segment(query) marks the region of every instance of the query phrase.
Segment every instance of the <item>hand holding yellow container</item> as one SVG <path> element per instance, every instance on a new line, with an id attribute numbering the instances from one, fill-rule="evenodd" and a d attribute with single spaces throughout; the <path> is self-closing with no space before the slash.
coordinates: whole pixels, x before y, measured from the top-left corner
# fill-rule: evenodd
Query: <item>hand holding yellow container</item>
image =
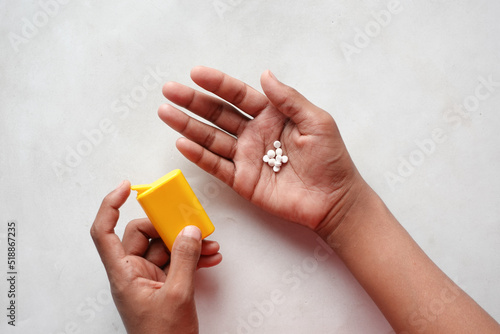
<path id="1" fill-rule="evenodd" d="M 197 226 L 201 231 L 203 239 L 209 236 L 215 229 L 204 209 L 180 170 L 176 169 L 150 184 L 138 185 L 132 186 L 131 189 L 137 191 L 137 200 L 140 204 L 167 247 L 171 250 L 176 237 L 185 226 L 192 225 Z"/>

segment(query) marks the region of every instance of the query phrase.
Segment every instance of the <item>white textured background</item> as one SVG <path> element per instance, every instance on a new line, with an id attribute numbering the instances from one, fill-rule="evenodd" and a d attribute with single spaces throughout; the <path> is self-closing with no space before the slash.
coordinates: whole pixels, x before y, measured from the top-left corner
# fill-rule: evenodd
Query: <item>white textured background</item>
<path id="1" fill-rule="evenodd" d="M 198 272 L 197 302 L 202 333 L 391 333 L 388 323 L 335 255 L 319 263 L 311 260 L 318 243 L 312 232 L 274 219 L 237 196 L 234 192 L 184 159 L 173 146 L 178 135 L 161 122 L 155 111 L 163 101 L 160 82 L 172 80 L 190 85 L 189 69 L 200 64 L 220 69 L 260 89 L 259 76 L 266 68 L 335 116 L 347 145 L 360 171 L 431 258 L 495 318 L 500 321 L 500 190 L 500 113 L 500 3 L 496 1 L 401 0 L 389 23 L 380 28 L 372 14 L 391 7 L 390 1 L 252 1 L 248 0 L 186 1 L 53 1 L 0 0 L 0 270 L 0 333 L 125 333 L 122 323 L 109 296 L 107 279 L 88 232 L 102 197 L 126 177 L 133 183 L 148 183 L 175 168 L 181 168 L 217 228 L 212 238 L 220 242 L 224 258 L 221 266 Z M 18 222 L 17 328 L 7 327 L 6 232 L 9 218 Z M 132 195 L 124 206 L 117 231 L 121 234 L 127 221 L 145 215 Z M 418 153 L 418 143 L 429 139 L 437 128 L 446 136 L 428 154 Z M 283 301 L 266 312 L 258 308 L 276 290 L 282 291 Z M 160 81 L 150 80 L 146 90 L 142 81 L 155 70 Z M 398 176 L 398 166 L 402 175 L 394 185 L 387 181 L 388 172 Z M 482 79 L 497 82 L 488 89 L 480 85 Z M 400 168 L 411 160 L 418 166 L 405 170 Z M 359 35 L 368 28 L 372 36 L 364 40 Z M 93 133 L 94 144 L 86 138 Z M 345 53 L 349 47 L 357 53 Z"/>

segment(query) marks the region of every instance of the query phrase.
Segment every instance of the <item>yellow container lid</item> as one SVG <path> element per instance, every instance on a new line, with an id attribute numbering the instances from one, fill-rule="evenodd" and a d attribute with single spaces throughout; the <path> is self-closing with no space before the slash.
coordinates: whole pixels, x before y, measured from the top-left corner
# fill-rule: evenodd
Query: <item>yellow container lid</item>
<path id="1" fill-rule="evenodd" d="M 131 190 L 133 190 L 138 192 L 137 197 L 137 199 L 148 194 L 148 192 L 154 191 L 156 188 L 167 182 L 171 179 L 179 176 L 179 174 L 182 175 L 182 173 L 180 169 L 176 169 L 163 176 L 152 183 L 148 184 L 134 185 L 131 186 Z"/>

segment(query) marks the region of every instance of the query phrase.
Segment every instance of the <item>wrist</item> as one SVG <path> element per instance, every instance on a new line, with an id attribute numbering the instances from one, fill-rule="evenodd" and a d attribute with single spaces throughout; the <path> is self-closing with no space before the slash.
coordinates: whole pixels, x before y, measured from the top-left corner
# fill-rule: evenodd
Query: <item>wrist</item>
<path id="1" fill-rule="evenodd" d="M 340 200 L 335 203 L 323 221 L 320 223 L 315 231 L 326 242 L 337 252 L 340 252 L 347 240 L 351 239 L 355 235 L 359 225 L 368 220 L 370 216 L 379 216 L 382 212 L 386 212 L 390 214 L 382 201 L 379 197 L 363 179 L 359 176 L 357 180 L 346 190 Z"/>

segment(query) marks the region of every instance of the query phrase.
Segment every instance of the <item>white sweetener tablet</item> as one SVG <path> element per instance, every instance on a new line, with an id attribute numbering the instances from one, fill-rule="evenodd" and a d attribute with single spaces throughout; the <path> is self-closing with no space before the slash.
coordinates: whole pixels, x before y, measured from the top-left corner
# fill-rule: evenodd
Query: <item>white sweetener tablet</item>
<path id="1" fill-rule="evenodd" d="M 282 150 L 280 141 L 275 141 L 273 144 L 275 150 L 270 149 L 272 150 L 267 151 L 267 154 L 263 156 L 263 161 L 273 168 L 273 171 L 277 173 L 278 172 L 280 171 L 282 164 L 284 164 L 288 162 L 288 157 L 284 155 L 283 154 L 283 148 Z"/>

